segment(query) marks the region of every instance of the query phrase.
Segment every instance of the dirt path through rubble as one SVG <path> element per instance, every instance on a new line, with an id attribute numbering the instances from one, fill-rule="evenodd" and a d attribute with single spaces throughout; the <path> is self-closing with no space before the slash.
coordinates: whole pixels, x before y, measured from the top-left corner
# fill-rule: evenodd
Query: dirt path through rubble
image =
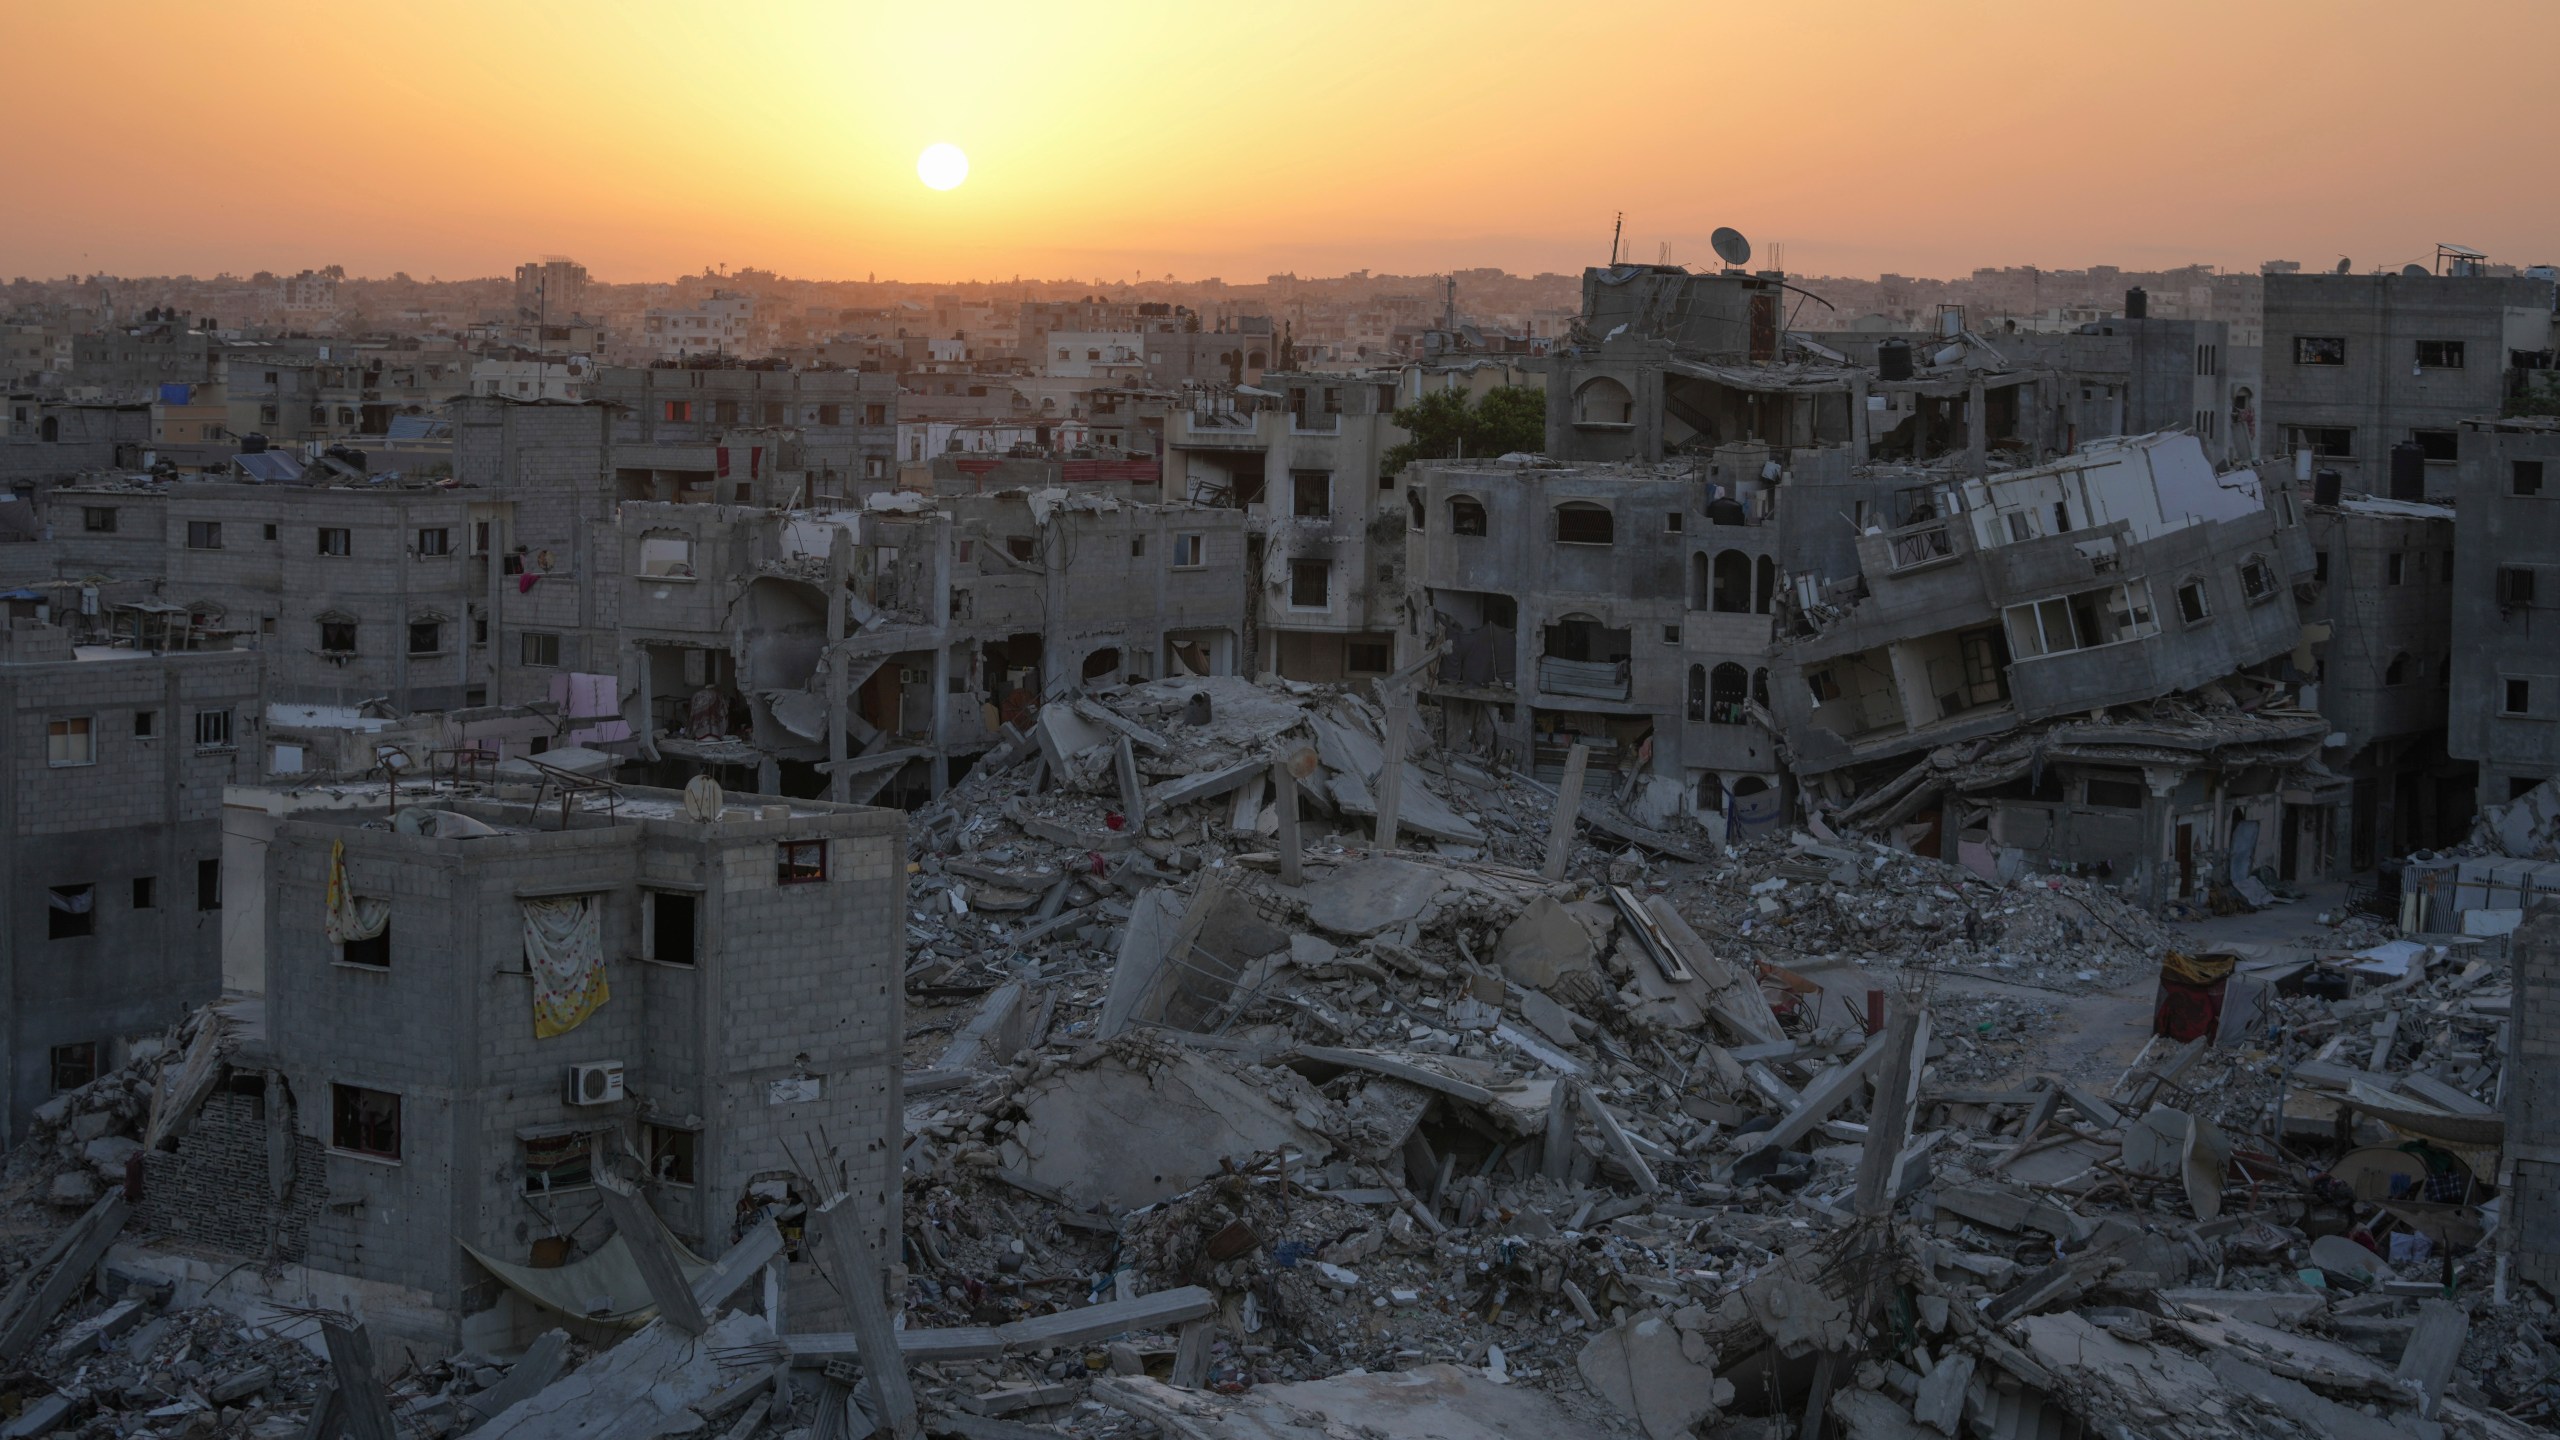
<path id="1" fill-rule="evenodd" d="M 2069 1081 L 2098 1080 L 2111 1084 L 2135 1058 L 2150 1032 L 2156 977 L 2143 976 L 2111 991 L 2075 995 L 1978 976 L 1943 974 L 1935 981 L 1938 992 L 1951 996 L 1987 996 L 2059 1008 L 2031 1048 L 2019 1052 L 2017 1077 L 2046 1073 Z"/>

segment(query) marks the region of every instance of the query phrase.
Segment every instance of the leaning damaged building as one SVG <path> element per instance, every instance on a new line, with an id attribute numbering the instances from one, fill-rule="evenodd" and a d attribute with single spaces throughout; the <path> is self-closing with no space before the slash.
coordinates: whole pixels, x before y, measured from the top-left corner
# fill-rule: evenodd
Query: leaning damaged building
<path id="1" fill-rule="evenodd" d="M 2292 845 L 2283 827 L 2326 824 L 2286 801 L 2316 766 L 2325 723 L 2295 704 L 2285 665 L 2303 638 L 2292 586 L 2311 572 L 2307 539 L 2287 494 L 2265 492 L 2252 470 L 2217 472 L 2192 436 L 2172 435 L 2098 443 L 2048 465 L 1971 479 L 1914 478 L 1884 506 L 1864 512 L 1854 534 L 1854 566 L 1796 568 L 1764 724 L 1785 739 L 1789 763 L 1819 812 L 1995 874 L 2054 868 L 2107 873 L 2146 905 L 2251 881 L 2261 846 Z"/>

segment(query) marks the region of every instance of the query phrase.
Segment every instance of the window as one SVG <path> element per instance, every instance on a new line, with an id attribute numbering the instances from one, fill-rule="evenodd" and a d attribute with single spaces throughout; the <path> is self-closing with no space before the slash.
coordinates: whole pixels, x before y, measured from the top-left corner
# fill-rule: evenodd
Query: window
<path id="1" fill-rule="evenodd" d="M 2195 373 L 2200 376 L 2212 376 L 2218 373 L 2218 346 L 2201 344 L 2196 347 Z"/>
<path id="2" fill-rule="evenodd" d="M 1388 642 L 1353 640 L 1347 640 L 1345 644 L 1345 668 L 1347 672 L 1357 674 L 1384 674 L 1392 669 L 1391 646 Z"/>
<path id="3" fill-rule="evenodd" d="M 135 739 L 145 739 L 154 738 L 156 731 L 156 711 L 142 710 L 134 712 L 132 734 Z"/>
<path id="4" fill-rule="evenodd" d="M 1664 521 L 1664 533 L 1676 535 L 1682 533 L 1684 522 L 1684 513 L 1679 511 L 1665 512 Z"/>
<path id="5" fill-rule="evenodd" d="M 95 927 L 95 888 L 88 883 L 50 888 L 48 894 L 48 939 L 78 938 L 93 935 Z"/>
<path id="6" fill-rule="evenodd" d="M 279 537 L 279 526 L 275 523 L 265 523 L 262 527 L 262 540 L 270 542 L 276 541 Z"/>
<path id="7" fill-rule="evenodd" d="M 279 423 L 279 407 L 275 404 L 269 403 L 260 405 L 260 420 L 262 424 L 273 425 Z"/>
<path id="8" fill-rule="evenodd" d="M 526 1137 L 521 1140 L 522 1192 L 528 1196 L 593 1185 L 593 1138 L 589 1132 L 575 1131 L 566 1133 Z"/>
<path id="9" fill-rule="evenodd" d="M 1130 553 L 1132 558 L 1142 558 L 1145 554 L 1146 536 L 1142 534 L 1132 535 Z"/>
<path id="10" fill-rule="evenodd" d="M 2346 362 L 2347 339 L 2337 336 L 2298 336 L 2294 337 L 2294 363 L 2298 365 L 2343 366 Z"/>
<path id="11" fill-rule="evenodd" d="M 699 1136 L 695 1131 L 644 1123 L 643 1134 L 649 1176 L 660 1183 L 676 1185 L 692 1185 L 695 1181 L 695 1170 Z"/>
<path id="12" fill-rule="evenodd" d="M 2421 340 L 2416 342 L 2415 356 L 2417 365 L 2423 369 L 2465 369 L 2465 342 L 2460 340 Z"/>
<path id="13" fill-rule="evenodd" d="M 841 406 L 834 403 L 822 403 L 818 408 L 818 423 L 823 426 L 834 427 L 841 423 Z"/>
<path id="14" fill-rule="evenodd" d="M 201 912 L 219 911 L 222 907 L 220 865 L 219 859 L 209 858 L 198 861 L 196 869 L 196 909 Z"/>
<path id="15" fill-rule="evenodd" d="M 2525 715 L 2530 713 L 2531 686 L 2529 680 L 2509 678 L 2504 681 L 2503 705 L 2501 713 L 2509 715 Z"/>
<path id="16" fill-rule="evenodd" d="M 560 665 L 560 637 L 557 633 L 527 631 L 520 634 L 520 663 L 526 667 L 555 668 Z"/>
<path id="17" fill-rule="evenodd" d="M 824 840 L 781 841 L 777 846 L 777 884 L 792 884 L 822 881 L 827 878 L 827 846 Z"/>
<path id="18" fill-rule="evenodd" d="M 2287 452 L 2308 450 L 2320 458 L 2354 458 L 2354 427 L 2315 427 L 2290 425 L 2285 428 Z"/>
<path id="19" fill-rule="evenodd" d="M 322 556 L 346 557 L 351 555 L 351 535 L 348 529 L 341 527 L 320 527 L 316 533 L 316 553 Z"/>
<path id="20" fill-rule="evenodd" d="M 1331 472 L 1292 472 L 1293 514 L 1300 517 L 1317 518 L 1331 515 L 1330 498 Z"/>
<path id="21" fill-rule="evenodd" d="M 2531 567 L 2515 566 L 2499 566 L 2496 573 L 2496 593 L 2500 607 L 2507 610 L 2531 608 L 2535 600 L 2535 572 Z"/>
<path id="22" fill-rule="evenodd" d="M 2396 686 L 2409 683 L 2411 679 L 2410 671 L 2411 665 L 2410 657 L 2405 654 L 2394 654 L 2385 666 L 2382 679 L 2385 685 Z"/>
<path id="23" fill-rule="evenodd" d="M 1688 672 L 1687 701 L 1687 718 L 1691 721 L 1704 721 L 1706 717 L 1707 693 L 1707 675 L 1705 666 L 1692 664 Z"/>
<path id="24" fill-rule="evenodd" d="M 2329 552 L 2324 549 L 2314 552 L 2314 580 L 2325 584 L 2329 577 Z"/>
<path id="25" fill-rule="evenodd" d="M 762 412 L 763 424 L 777 426 L 785 423 L 785 408 L 780 402 L 764 402 Z"/>
<path id="26" fill-rule="evenodd" d="M 1329 582 L 1331 565 L 1327 560 L 1292 560 L 1290 567 L 1290 591 L 1289 602 L 1293 607 L 1321 609 L 1329 607 Z"/>
<path id="27" fill-rule="evenodd" d="M 1200 568 L 1205 566 L 1205 534 L 1178 534 L 1173 537 L 1172 566 L 1176 569 Z"/>
<path id="28" fill-rule="evenodd" d="M 96 755 L 92 717 L 71 717 L 48 722 L 48 764 L 56 767 L 89 765 L 95 763 Z"/>
<path id="29" fill-rule="evenodd" d="M 1713 724 L 1738 725 L 1745 723 L 1749 678 L 1744 666 L 1727 661 L 1714 667 L 1710 675 L 1709 690 L 1708 721 Z"/>
<path id="30" fill-rule="evenodd" d="M 668 891 L 649 891 L 648 923 L 650 927 L 646 957 L 663 963 L 690 966 L 696 963 L 696 898 L 690 893 Z"/>
<path id="31" fill-rule="evenodd" d="M 2540 460 L 2517 460 L 2510 463 L 2510 493 L 2515 496 L 2524 497 L 2537 496 L 2542 493 L 2544 462 Z"/>
<path id="32" fill-rule="evenodd" d="M 416 554 L 422 558 L 447 556 L 451 554 L 451 530 L 444 527 L 420 528 L 416 533 Z"/>
<path id="33" fill-rule="evenodd" d="M 2404 583 L 2406 568 L 2406 553 L 2399 551 L 2392 551 L 2386 557 L 2386 584 L 2396 586 Z"/>
<path id="34" fill-rule="evenodd" d="M 2023 511 L 2013 511 L 2006 514 L 2006 524 L 2010 541 L 2014 543 L 2026 541 L 2036 537 L 2033 516 Z"/>
<path id="35" fill-rule="evenodd" d="M 82 507 L 83 530 L 90 533 L 115 533 L 117 529 L 117 510 L 113 507 Z"/>
<path id="36" fill-rule="evenodd" d="M 1677 645 L 1681 643 L 1681 633 L 1679 625 L 1663 625 L 1662 630 L 1662 642 L 1671 645 Z"/>
<path id="37" fill-rule="evenodd" d="M 334 1083 L 331 1087 L 331 1146 L 340 1151 L 391 1160 L 401 1159 L 401 1097 L 393 1093 Z"/>
<path id="38" fill-rule="evenodd" d="M 344 940 L 339 946 L 339 959 L 346 964 L 385 969 L 391 965 L 391 926 L 386 918 L 383 928 L 370 938 Z"/>
<path id="39" fill-rule="evenodd" d="M 353 655 L 357 649 L 357 624 L 351 620 L 321 620 L 319 624 L 319 648 L 325 655 L 346 656 Z"/>
<path id="40" fill-rule="evenodd" d="M 2070 532 L 2073 527 L 2070 520 L 2068 502 L 2057 500 L 2053 506 L 2053 534 L 2064 534 Z"/>
<path id="41" fill-rule="evenodd" d="M 1462 536 L 1483 536 L 1487 534 L 1487 513 L 1483 504 L 1475 498 L 1467 496 L 1454 496 L 1448 502 L 1451 534 Z"/>
<path id="42" fill-rule="evenodd" d="M 2084 781 L 2084 803 L 2090 807 L 2128 809 L 2141 809 L 2144 802 L 2144 788 L 2140 783 L 2132 781 L 2103 779 L 2092 777 Z"/>
<path id="43" fill-rule="evenodd" d="M 2189 626 L 2203 622 L 2210 615 L 2203 584 L 2200 579 L 2191 578 L 2181 582 L 2176 591 L 2176 597 L 2182 621 Z"/>
<path id="44" fill-rule="evenodd" d="M 131 879 L 131 908 L 138 910 L 148 910 L 156 908 L 156 876 L 136 876 Z"/>
<path id="45" fill-rule="evenodd" d="M 204 521 L 190 521 L 187 525 L 186 548 L 193 550 L 217 550 L 222 548 L 220 522 Z"/>
<path id="46" fill-rule="evenodd" d="M 2277 591 L 2274 572 L 2265 557 L 2253 554 L 2243 562 L 2239 569 L 2244 596 L 2252 604 L 2273 598 Z"/>
<path id="47" fill-rule="evenodd" d="M 441 623 L 434 620 L 417 620 L 409 623 L 407 653 L 412 656 L 432 656 L 441 653 Z"/>
<path id="48" fill-rule="evenodd" d="M 693 403 L 689 400 L 670 399 L 663 402 L 662 417 L 665 421 L 683 423 L 693 420 Z"/>
<path id="49" fill-rule="evenodd" d="M 1611 545 L 1614 540 L 1613 518 L 1609 510 L 1602 506 L 1586 502 L 1567 502 L 1556 509 L 1556 541 L 1568 544 Z"/>
<path id="50" fill-rule="evenodd" d="M 2412 429 L 2412 439 L 2421 447 L 2425 460 L 2431 463 L 2452 463 L 2458 459 L 2458 435 L 2456 431 L 2435 429 Z"/>
<path id="51" fill-rule="evenodd" d="M 228 748 L 232 743 L 233 712 L 227 709 L 197 711 L 194 716 L 195 743 L 198 748 Z"/>
<path id="52" fill-rule="evenodd" d="M 78 1042 L 50 1047 L 51 1089 L 55 1092 L 74 1090 L 92 1083 L 99 1074 L 99 1045 L 95 1042 Z"/>

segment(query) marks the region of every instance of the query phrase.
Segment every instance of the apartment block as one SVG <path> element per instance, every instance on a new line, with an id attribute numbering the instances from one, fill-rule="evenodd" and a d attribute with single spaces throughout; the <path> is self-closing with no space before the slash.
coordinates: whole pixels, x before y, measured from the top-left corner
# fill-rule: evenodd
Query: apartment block
<path id="1" fill-rule="evenodd" d="M 2448 710 L 2447 749 L 2452 756 L 2476 763 L 2478 803 L 2501 804 L 2560 772 L 2560 420 L 2534 419 L 2471 419 L 2460 424 L 2454 529 L 2455 579 L 2450 590 L 2451 693 L 2463 699 Z"/>
<path id="2" fill-rule="evenodd" d="M 0 836 L 8 847 L 0 896 L 0 1070 L 8 1085 L 0 1116 L 0 1149 L 24 1134 L 34 1107 L 122 1063 L 129 1041 L 154 1035 L 221 992 L 221 803 L 224 785 L 254 775 L 260 716 L 260 655 L 228 650 L 185 653 L 79 645 L 61 628 L 19 618 L 0 630 L 0 719 L 9 737 L 0 747 Z"/>

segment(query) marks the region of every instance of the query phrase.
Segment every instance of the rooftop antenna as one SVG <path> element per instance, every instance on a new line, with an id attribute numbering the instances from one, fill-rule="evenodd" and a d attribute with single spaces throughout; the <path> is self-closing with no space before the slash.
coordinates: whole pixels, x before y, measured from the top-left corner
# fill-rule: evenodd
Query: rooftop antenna
<path id="1" fill-rule="evenodd" d="M 1750 243 L 1742 233 L 1730 226 L 1716 228 L 1710 238 L 1711 247 L 1729 268 L 1741 268 L 1750 260 L 1752 252 Z"/>
<path id="2" fill-rule="evenodd" d="M 1618 262 L 1621 235 L 1623 228 L 1623 211 L 1617 212 L 1613 226 L 1612 243 L 1609 262 L 1613 268 Z"/>

